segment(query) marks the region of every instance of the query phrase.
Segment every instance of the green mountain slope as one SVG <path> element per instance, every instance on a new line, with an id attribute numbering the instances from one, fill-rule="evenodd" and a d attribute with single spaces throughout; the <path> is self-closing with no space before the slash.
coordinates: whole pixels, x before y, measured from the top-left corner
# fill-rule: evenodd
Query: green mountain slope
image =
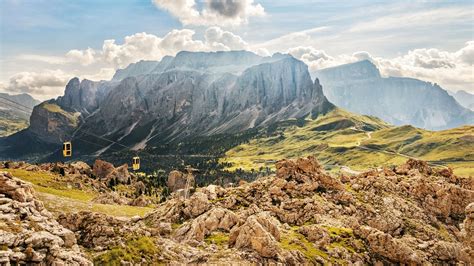
<path id="1" fill-rule="evenodd" d="M 29 124 L 27 120 L 5 114 L 4 115 L 0 117 L 0 137 L 2 137 L 10 135 L 23 129 L 27 128 Z"/>
<path id="2" fill-rule="evenodd" d="M 341 109 L 337 109 L 325 115 L 312 120 L 308 118 L 303 121 L 285 121 L 267 130 L 266 134 L 259 134 L 248 142 L 233 148 L 226 152 L 225 157 L 221 161 L 229 165 L 228 170 L 235 170 L 240 168 L 244 170 L 258 169 L 267 167 L 272 168 L 275 160 L 312 155 L 316 156 L 329 169 L 336 171 L 344 170 L 351 173 L 382 165 L 390 165 L 399 164 L 406 161 L 407 157 L 413 157 L 429 161 L 433 165 L 447 165 L 453 167 L 456 173 L 460 175 L 473 175 L 474 171 L 472 150 L 474 150 L 474 126 L 468 126 L 442 131 L 429 131 L 409 126 L 393 127 L 374 117 L 357 115 Z"/>

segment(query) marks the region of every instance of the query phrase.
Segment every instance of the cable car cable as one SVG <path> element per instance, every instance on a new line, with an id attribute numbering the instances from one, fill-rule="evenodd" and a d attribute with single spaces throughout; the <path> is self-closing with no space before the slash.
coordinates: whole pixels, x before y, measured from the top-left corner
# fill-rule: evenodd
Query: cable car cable
<path id="1" fill-rule="evenodd" d="M 6 100 L 10 102 L 18 105 L 28 109 L 33 110 L 32 108 L 19 103 L 10 99 L 6 98 L 2 96 L 0 96 L 0 98 Z"/>
<path id="2" fill-rule="evenodd" d="M 29 114 L 32 113 L 26 110 L 24 110 L 14 105 L 9 103 L 1 102 L 1 103 L 16 109 L 19 111 L 25 112 L 25 113 Z"/>

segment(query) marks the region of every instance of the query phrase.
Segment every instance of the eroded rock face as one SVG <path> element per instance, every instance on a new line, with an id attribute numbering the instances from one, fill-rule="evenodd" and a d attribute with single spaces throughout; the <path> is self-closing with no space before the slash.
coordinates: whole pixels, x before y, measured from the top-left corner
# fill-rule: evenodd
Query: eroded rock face
<path id="1" fill-rule="evenodd" d="M 243 225 L 231 231 L 229 242 L 230 245 L 238 249 L 246 248 L 250 248 L 254 250 L 263 257 L 270 258 L 276 258 L 281 253 L 281 249 L 278 244 L 280 237 L 280 232 L 279 230 L 280 224 L 277 219 L 271 216 L 271 214 L 267 212 L 262 212 L 248 217 Z"/>
<path id="2" fill-rule="evenodd" d="M 461 230 L 462 240 L 463 244 L 461 257 L 464 262 L 474 262 L 474 201 L 466 207 L 465 212 L 466 217 L 463 223 L 462 232 Z"/>
<path id="3" fill-rule="evenodd" d="M 0 172 L 0 246 L 4 247 L 0 254 L 0 263 L 5 264 L 29 264 L 52 265 L 92 265 L 76 244 L 76 240 L 74 233 L 57 223 L 49 212 L 44 208 L 42 203 L 35 198 L 32 187 L 28 184 L 4 172 Z"/>
<path id="4" fill-rule="evenodd" d="M 319 163 L 315 159 L 315 158 L 311 156 L 307 158 L 300 158 L 296 161 L 292 160 L 282 160 L 276 163 L 277 177 L 289 182 L 285 187 L 293 190 L 298 191 L 302 194 L 314 191 L 319 187 L 325 189 L 342 190 L 344 187 L 340 181 L 326 174 Z"/>
<path id="5" fill-rule="evenodd" d="M 189 173 L 188 174 L 180 172 L 180 171 L 175 170 L 170 172 L 168 177 L 167 184 L 168 187 L 171 193 L 181 189 L 185 189 L 187 184 L 189 188 L 193 187 L 195 183 L 195 180 L 193 175 Z"/>
<path id="6" fill-rule="evenodd" d="M 118 245 L 122 242 L 125 235 L 149 235 L 151 234 L 143 225 L 125 218 L 117 218 L 100 213 L 84 211 L 76 213 L 59 215 L 58 221 L 61 225 L 77 234 L 77 239 L 79 244 L 87 248 L 92 248 L 98 251 L 114 246 Z"/>
<path id="7" fill-rule="evenodd" d="M 93 167 L 93 172 L 92 172 L 96 177 L 100 179 L 104 179 L 115 170 L 114 166 L 110 163 L 102 160 L 96 160 Z"/>
<path id="8" fill-rule="evenodd" d="M 184 225 L 179 228 L 176 233 L 177 240 L 192 240 L 201 241 L 212 232 L 216 230 L 223 230 L 229 232 L 233 227 L 239 223 L 239 218 L 236 214 L 229 210 L 222 208 L 217 207 L 201 215 L 195 219 L 190 223 Z"/>
<path id="9" fill-rule="evenodd" d="M 93 175 L 100 179 L 106 180 L 108 181 L 114 179 L 116 184 L 125 184 L 129 182 L 132 177 L 128 171 L 128 165 L 126 164 L 120 166 L 116 168 L 111 163 L 104 161 L 100 160 L 96 160 L 93 167 L 93 172 L 92 170 Z"/>

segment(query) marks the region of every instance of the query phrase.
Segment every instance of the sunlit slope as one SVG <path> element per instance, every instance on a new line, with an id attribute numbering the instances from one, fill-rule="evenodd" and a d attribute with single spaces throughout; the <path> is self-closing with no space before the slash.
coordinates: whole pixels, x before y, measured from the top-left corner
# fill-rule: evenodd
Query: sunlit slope
<path id="1" fill-rule="evenodd" d="M 356 170 L 362 170 L 381 165 L 390 165 L 402 163 L 410 156 L 429 161 L 434 164 L 446 164 L 452 166 L 457 174 L 472 175 L 474 171 L 472 164 L 469 160 L 474 160 L 472 153 L 474 149 L 474 126 L 469 126 L 437 132 L 420 129 L 409 126 L 393 127 L 374 117 L 357 115 L 341 109 L 337 109 L 314 120 L 309 119 L 298 121 L 286 121 L 269 128 L 257 137 L 228 151 L 223 161 L 230 163 L 229 170 L 234 170 L 240 168 L 248 170 L 268 167 L 272 169 L 274 160 L 286 158 L 293 158 L 310 155 L 314 155 L 329 168 L 337 171 L 343 166 Z"/>
<path id="2" fill-rule="evenodd" d="M 2 137 L 7 136 L 19 131 L 28 127 L 28 121 L 23 119 L 10 117 L 0 117 L 0 137 Z"/>
<path id="3" fill-rule="evenodd" d="M 35 189 L 38 197 L 42 200 L 46 208 L 54 214 L 82 211 L 91 211 L 104 213 L 110 215 L 121 217 L 130 217 L 138 215 L 142 216 L 153 209 L 147 207 L 142 207 L 123 205 L 100 204 L 92 201 L 99 194 L 90 187 L 86 185 L 81 188 L 74 187 L 74 184 L 65 181 L 60 175 L 56 175 L 48 172 L 40 171 L 29 171 L 21 169 L 1 169 L 10 173 L 14 176 L 18 178 L 31 183 Z"/>

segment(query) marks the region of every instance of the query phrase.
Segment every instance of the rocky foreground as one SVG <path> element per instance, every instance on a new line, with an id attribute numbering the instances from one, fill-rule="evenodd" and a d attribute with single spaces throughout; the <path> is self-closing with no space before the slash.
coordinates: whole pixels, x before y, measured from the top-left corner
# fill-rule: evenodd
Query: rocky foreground
<path id="1" fill-rule="evenodd" d="M 20 180 L 15 178 L 8 173 L 0 172 L 0 264 L 25 264 L 64 265 L 87 265 L 92 264 L 86 257 L 77 244 L 75 234 L 62 226 L 55 220 L 50 212 L 46 210 L 41 202 L 35 198 L 33 189 L 30 185 Z"/>
<path id="2" fill-rule="evenodd" d="M 0 261 L 4 263 L 73 264 L 81 265 L 110 263 L 137 264 L 168 263 L 231 263 L 338 264 L 408 263 L 413 264 L 471 264 L 474 260 L 474 179 L 455 176 L 450 169 L 434 170 L 424 162 L 412 160 L 393 169 L 375 170 L 355 176 L 332 177 L 326 173 L 313 157 L 303 159 L 278 161 L 277 173 L 237 187 L 225 188 L 212 185 L 188 193 L 178 190 L 145 217 L 119 218 L 91 212 L 63 213 L 55 220 L 34 196 L 31 186 L 5 173 L 0 174 Z"/>

